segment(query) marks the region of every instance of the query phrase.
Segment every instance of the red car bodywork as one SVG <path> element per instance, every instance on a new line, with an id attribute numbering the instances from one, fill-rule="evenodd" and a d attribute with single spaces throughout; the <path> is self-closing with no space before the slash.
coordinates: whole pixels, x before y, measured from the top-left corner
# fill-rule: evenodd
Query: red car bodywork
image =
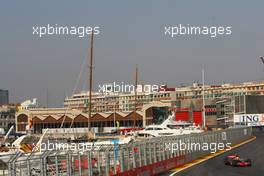
<path id="1" fill-rule="evenodd" d="M 248 167 L 252 165 L 252 163 L 250 159 L 246 159 L 246 160 L 240 158 L 239 155 L 230 155 L 226 157 L 225 160 L 225 164 L 228 165 L 233 166 L 244 167 Z"/>

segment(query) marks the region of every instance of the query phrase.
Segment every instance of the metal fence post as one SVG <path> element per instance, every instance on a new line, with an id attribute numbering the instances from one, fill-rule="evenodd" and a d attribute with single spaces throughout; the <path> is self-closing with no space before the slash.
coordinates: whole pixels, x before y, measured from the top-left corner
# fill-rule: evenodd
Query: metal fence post
<path id="1" fill-rule="evenodd" d="M 153 144 L 151 141 L 149 144 L 150 150 L 149 148 L 150 153 L 149 151 L 150 161 L 149 165 L 150 164 L 154 163 L 153 162 L 153 152 L 152 154 L 153 150 Z"/>
<path id="2" fill-rule="evenodd" d="M 157 161 L 156 147 L 156 142 L 154 142 L 153 146 L 154 144 L 153 149 L 154 159 L 154 163 L 158 162 Z"/>
<path id="3" fill-rule="evenodd" d="M 171 152 L 174 154 L 174 157 L 178 157 L 179 155 L 179 150 L 174 151 L 172 147 L 172 146 L 177 144 L 178 138 L 179 137 L 175 136 L 172 142 L 169 147 L 170 147 Z"/>
<path id="4" fill-rule="evenodd" d="M 132 154 L 132 160 L 133 158 L 132 164 L 133 168 L 136 168 L 137 167 L 136 163 L 136 159 L 135 154 L 136 156 L 136 150 L 135 152 L 136 148 L 135 145 L 132 145 L 132 152 L 131 150 Z"/>
<path id="5" fill-rule="evenodd" d="M 30 161 L 31 160 L 27 159 L 27 175 L 30 176 L 31 176 L 31 170 Z"/>
<path id="6" fill-rule="evenodd" d="M 44 174 L 43 175 L 44 168 L 43 167 L 44 163 L 43 162 L 43 158 L 40 158 L 40 172 L 41 170 L 40 174 L 43 176 Z"/>
<path id="7" fill-rule="evenodd" d="M 139 160 L 139 167 L 143 166 L 142 165 L 142 146 L 141 142 L 138 146 L 138 150 Z"/>
<path id="8" fill-rule="evenodd" d="M 105 173 L 106 176 L 109 176 L 110 168 L 110 160 L 109 151 L 107 151 L 106 156 L 106 160 Z"/>
<path id="9" fill-rule="evenodd" d="M 102 159 L 100 150 L 99 150 L 97 155 L 98 155 L 97 163 L 99 175 L 101 175 L 101 166 L 102 168 L 101 164 L 102 165 L 101 161 Z"/>
<path id="10" fill-rule="evenodd" d="M 79 176 L 82 176 L 82 172 L 81 163 L 81 157 L 79 152 L 78 155 L 78 163 L 79 163 L 78 167 L 79 171 L 78 169 L 79 173 Z"/>
<path id="11" fill-rule="evenodd" d="M 60 175 L 59 174 L 59 170 L 58 163 L 58 157 L 56 153 L 55 158 L 55 162 L 56 176 Z"/>
<path id="12" fill-rule="evenodd" d="M 128 144 L 125 151 L 125 155 L 126 159 L 125 160 L 126 164 L 126 168 L 128 171 L 131 167 L 130 166 L 130 147 Z"/>
<path id="13" fill-rule="evenodd" d="M 12 163 L 12 172 L 13 170 L 12 174 L 13 172 L 13 176 L 16 176 L 16 161 L 15 159 Z"/>
<path id="14" fill-rule="evenodd" d="M 8 172 L 11 176 L 12 174 L 12 168 L 11 170 L 12 167 L 10 162 L 8 162 Z"/>
<path id="15" fill-rule="evenodd" d="M 120 151 L 121 155 L 120 153 L 120 166 L 121 172 L 124 172 L 125 171 L 124 162 L 124 151 L 123 146 Z"/>
<path id="16" fill-rule="evenodd" d="M 162 162 L 165 158 L 165 143 L 164 139 L 161 140 L 160 149 L 160 159 Z"/>
<path id="17" fill-rule="evenodd" d="M 147 165 L 147 161 L 146 148 L 146 142 L 144 140 L 143 149 L 143 153 L 144 165 Z"/>
<path id="18" fill-rule="evenodd" d="M 93 175 L 93 171 L 92 158 L 92 152 L 90 151 L 88 151 L 88 155 L 87 159 L 88 163 L 88 172 L 89 176 L 92 176 Z"/>
<path id="19" fill-rule="evenodd" d="M 67 153 L 66 158 L 66 162 L 67 172 L 68 176 L 71 176 L 72 174 L 71 166 L 72 166 L 71 162 L 72 162 L 71 154 L 69 153 Z"/>

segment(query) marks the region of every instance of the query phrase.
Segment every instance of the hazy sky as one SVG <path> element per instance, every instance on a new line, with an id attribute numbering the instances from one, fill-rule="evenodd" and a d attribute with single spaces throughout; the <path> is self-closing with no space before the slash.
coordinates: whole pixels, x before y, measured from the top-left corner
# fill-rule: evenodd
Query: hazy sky
<path id="1" fill-rule="evenodd" d="M 65 95 L 70 95 L 72 91 L 84 60 L 87 58 L 88 38 L 82 38 L 66 36 L 50 36 L 42 38 L 32 35 L 32 26 L 54 24 L 65 26 L 100 26 L 100 35 L 95 37 L 94 57 L 95 61 L 94 77 L 95 81 L 94 89 L 98 89 L 98 84 L 113 82 L 113 81 L 130 83 L 133 79 L 135 64 L 139 64 L 140 83 L 166 83 L 170 86 L 178 86 L 182 84 L 190 84 L 195 80 L 201 81 L 201 70 L 204 66 L 206 73 L 206 82 L 211 84 L 215 83 L 230 82 L 258 81 L 264 78 L 264 70 L 258 57 L 264 54 L 264 26 L 263 13 L 264 1 L 229 0 L 215 1 L 208 0 L 204 1 L 191 0 L 175 1 L 158 0 L 102 1 L 46 1 L 37 2 L 33 0 L 23 1 L 19 0 L 15 1 L 10 0 L 0 3 L 0 89 L 8 89 L 10 93 L 10 101 L 19 102 L 29 98 L 37 97 L 42 105 L 46 104 L 46 95 L 48 90 L 50 106 L 61 106 Z M 232 35 L 213 39 L 207 36 L 185 36 L 171 38 L 164 36 L 164 26 L 174 26 L 179 24 L 187 24 L 199 26 L 232 26 Z M 87 88 L 87 70 L 84 70 L 78 89 Z"/>

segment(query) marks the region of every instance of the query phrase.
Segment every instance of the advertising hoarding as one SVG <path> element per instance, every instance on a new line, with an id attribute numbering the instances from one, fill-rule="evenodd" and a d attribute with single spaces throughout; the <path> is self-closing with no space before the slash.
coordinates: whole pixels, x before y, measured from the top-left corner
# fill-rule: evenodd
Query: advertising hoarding
<path id="1" fill-rule="evenodd" d="M 234 115 L 234 123 L 237 124 L 241 124 L 251 126 L 264 126 L 264 114 L 243 114 L 239 115 Z"/>

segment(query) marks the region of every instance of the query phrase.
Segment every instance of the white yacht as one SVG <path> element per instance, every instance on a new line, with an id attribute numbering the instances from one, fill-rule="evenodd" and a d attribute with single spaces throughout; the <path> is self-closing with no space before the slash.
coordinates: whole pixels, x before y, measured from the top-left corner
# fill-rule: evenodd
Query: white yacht
<path id="1" fill-rule="evenodd" d="M 181 134 L 181 130 L 179 129 L 171 129 L 165 126 L 157 125 L 151 125 L 149 126 L 148 126 L 143 130 L 137 132 L 136 135 L 140 137 L 150 137 L 167 136 L 179 135 Z"/>
<path id="2" fill-rule="evenodd" d="M 150 137 L 167 136 L 171 136 L 187 134 L 196 133 L 200 133 L 204 131 L 198 126 L 193 125 L 192 123 L 181 121 L 175 121 L 174 118 L 175 116 L 173 112 L 162 124 L 158 125 L 150 125 L 148 126 L 144 129 L 135 133 L 136 136 L 141 137 Z"/>

